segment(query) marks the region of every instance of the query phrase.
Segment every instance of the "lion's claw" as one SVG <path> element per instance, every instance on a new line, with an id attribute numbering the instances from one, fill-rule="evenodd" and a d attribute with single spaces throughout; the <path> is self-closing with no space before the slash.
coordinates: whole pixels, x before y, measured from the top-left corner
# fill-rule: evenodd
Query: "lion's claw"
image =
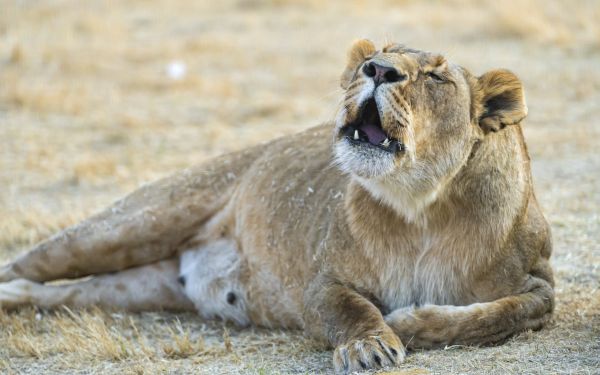
<path id="1" fill-rule="evenodd" d="M 357 371 L 382 368 L 397 365 L 404 361 L 405 353 L 404 347 L 398 337 L 393 332 L 376 336 L 368 336 L 364 338 L 352 340 L 345 344 L 338 346 L 334 352 L 334 365 L 336 373 L 341 374 L 348 374 Z"/>

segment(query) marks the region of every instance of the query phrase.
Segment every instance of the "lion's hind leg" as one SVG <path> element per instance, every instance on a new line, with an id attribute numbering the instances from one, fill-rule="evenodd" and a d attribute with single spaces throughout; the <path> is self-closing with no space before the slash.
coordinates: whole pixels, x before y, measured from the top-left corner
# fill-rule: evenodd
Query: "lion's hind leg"
<path id="1" fill-rule="evenodd" d="M 37 281 L 47 281 L 68 278 L 77 278 L 89 275 L 116 271 L 161 260 L 173 256 L 179 244 L 189 237 L 218 206 L 219 197 L 209 193 L 204 189 L 187 189 L 184 183 L 176 176 L 169 180 L 165 179 L 141 188 L 101 213 L 65 230 L 42 242 L 0 270 L 0 282 L 21 278 Z"/>
<path id="2" fill-rule="evenodd" d="M 0 268 L 0 283 L 20 278 L 41 282 L 117 271 L 166 259 L 174 255 L 180 245 L 195 234 L 209 218 L 225 205 L 234 190 L 242 169 L 253 160 L 246 152 L 222 157 L 200 167 L 183 171 L 171 176 L 144 186 L 100 213 L 43 241 L 8 265 Z"/>
<path id="3" fill-rule="evenodd" d="M 0 284 L 0 308 L 11 309 L 26 305 L 33 305 L 46 308 L 52 308 L 62 305 L 81 308 L 96 306 L 105 308 L 132 311 L 169 310 L 193 310 L 193 305 L 185 295 L 182 288 L 177 281 L 179 265 L 177 260 L 171 259 L 144 266 L 134 268 L 112 274 L 101 275 L 88 280 L 59 285 L 53 285 L 43 284 L 23 279 L 17 279 L 7 283 Z"/>
<path id="4" fill-rule="evenodd" d="M 546 281 L 539 278 L 530 277 L 525 293 L 501 298 L 495 301 L 462 306 L 448 306 L 426 305 L 422 307 L 401 309 L 395 311 L 386 316 L 386 322 L 409 348 L 426 348 L 441 347 L 449 345 L 467 345 L 471 346 L 486 345 L 501 342 L 516 333 L 529 329 L 538 330 L 550 319 L 554 305 L 554 293 L 550 284 Z"/>

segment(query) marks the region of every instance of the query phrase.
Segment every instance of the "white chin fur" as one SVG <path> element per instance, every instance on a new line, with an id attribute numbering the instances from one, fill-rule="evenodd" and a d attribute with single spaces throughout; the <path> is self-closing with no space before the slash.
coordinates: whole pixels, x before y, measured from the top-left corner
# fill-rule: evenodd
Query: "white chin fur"
<path id="1" fill-rule="evenodd" d="M 336 142 L 334 150 L 335 162 L 338 167 L 344 172 L 355 176 L 359 176 L 363 178 L 375 178 L 384 176 L 393 172 L 395 168 L 395 155 L 385 151 L 370 147 L 363 147 L 352 144 L 344 138 Z"/>
<path id="2" fill-rule="evenodd" d="M 335 162 L 340 169 L 351 176 L 377 200 L 390 207 L 409 222 L 427 224 L 423 214 L 426 208 L 437 199 L 443 187 L 439 184 L 432 188 L 426 188 L 418 182 L 420 175 L 415 176 L 411 173 L 412 157 L 407 154 L 401 162 L 402 166 L 398 166 L 395 155 L 374 148 L 355 146 L 343 138 L 336 143 L 334 148 Z"/>

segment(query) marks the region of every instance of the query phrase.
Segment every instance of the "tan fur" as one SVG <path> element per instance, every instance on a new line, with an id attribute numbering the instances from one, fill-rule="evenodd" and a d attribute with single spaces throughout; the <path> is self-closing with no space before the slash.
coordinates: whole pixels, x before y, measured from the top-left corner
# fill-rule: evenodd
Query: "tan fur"
<path id="1" fill-rule="evenodd" d="M 347 57 L 348 61 L 347 66 L 342 75 L 341 80 L 341 84 L 342 88 L 346 89 L 349 83 L 354 77 L 356 72 L 356 68 L 371 55 L 375 53 L 376 49 L 372 42 L 365 40 L 356 40 L 349 51 Z"/>
<path id="2" fill-rule="evenodd" d="M 454 344 L 477 345 L 496 343 L 523 329 L 540 329 L 553 311 L 553 279 L 548 259 L 551 252 L 550 232 L 533 193 L 529 161 L 520 123 L 527 113 L 521 81 L 512 73 L 500 69 L 477 77 L 440 56 L 392 44 L 378 52 L 370 41 L 359 41 L 353 45 L 340 85 L 346 90 L 335 122 L 217 159 L 146 186 L 99 214 L 44 241 L 0 271 L 0 305 L 10 308 L 29 303 L 47 306 L 69 303 L 79 306 L 98 304 L 136 309 L 165 307 L 192 309 L 192 301 L 201 314 L 266 326 L 304 328 L 308 334 L 334 345 L 334 369 L 342 373 L 397 364 L 405 358 L 404 346 L 428 348 Z M 353 145 L 340 131 L 359 116 L 362 106 L 372 95 L 375 99 L 384 132 L 403 143 L 404 151 L 394 153 Z M 180 273 L 187 277 L 186 286 L 173 293 L 175 275 L 172 266 L 153 279 L 160 291 L 155 299 L 115 300 L 113 295 L 142 287 L 131 275 L 139 275 L 165 259 L 170 264 L 180 258 Z M 396 70 L 404 79 L 378 85 L 361 70 L 367 60 Z M 71 284 L 56 296 L 61 287 L 38 284 L 50 280 L 98 275 L 90 280 Z M 97 292 L 73 296 L 67 291 L 93 289 Z"/>

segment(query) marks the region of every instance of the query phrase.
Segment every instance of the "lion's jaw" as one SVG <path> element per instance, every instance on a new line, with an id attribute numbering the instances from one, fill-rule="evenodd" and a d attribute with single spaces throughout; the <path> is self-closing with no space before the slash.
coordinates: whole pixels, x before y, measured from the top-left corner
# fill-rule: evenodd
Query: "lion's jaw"
<path id="1" fill-rule="evenodd" d="M 341 170 L 349 175 L 376 198 L 402 215 L 409 222 L 423 221 L 422 211 L 438 198 L 445 184 L 440 184 L 438 178 L 432 178 L 424 168 L 426 166 L 417 154 L 411 114 L 410 110 L 405 111 L 399 120 L 398 110 L 390 105 L 390 100 L 385 96 L 391 93 L 384 87 L 370 89 L 374 85 L 366 83 L 362 92 L 357 95 L 355 115 L 350 115 L 346 106 L 340 110 L 336 120 L 336 140 L 334 146 L 334 152 L 336 163 Z M 378 113 L 374 124 L 368 123 L 374 119 L 372 111 L 375 106 Z M 382 129 L 375 129 L 379 125 Z"/>
<path id="2" fill-rule="evenodd" d="M 343 171 L 355 176 L 366 178 L 376 178 L 392 174 L 403 157 L 408 156 L 414 152 L 414 148 L 407 148 L 407 140 L 410 144 L 410 137 L 404 136 L 402 129 L 394 129 L 402 127 L 408 128 L 408 124 L 401 125 L 393 116 L 394 112 L 385 96 L 385 87 L 374 88 L 373 82 L 366 82 L 357 94 L 353 105 L 346 104 L 338 113 L 336 121 L 336 133 L 335 154 L 338 165 Z"/>

